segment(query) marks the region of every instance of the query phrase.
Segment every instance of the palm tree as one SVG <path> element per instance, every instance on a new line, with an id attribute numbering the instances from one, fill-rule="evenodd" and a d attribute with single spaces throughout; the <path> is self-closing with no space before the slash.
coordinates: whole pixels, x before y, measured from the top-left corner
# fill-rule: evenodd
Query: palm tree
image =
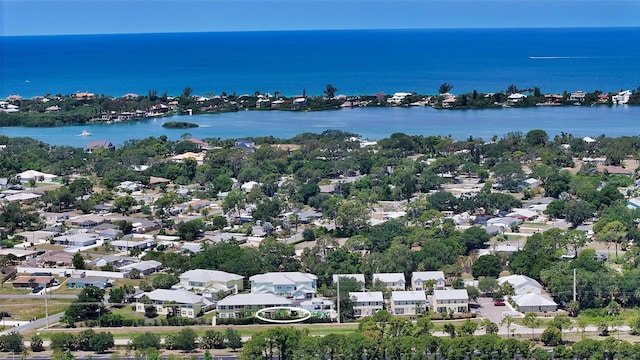
<path id="1" fill-rule="evenodd" d="M 439 94 L 443 94 L 448 93 L 452 90 L 453 86 L 453 85 L 450 84 L 445 82 L 446 83 L 442 83 L 439 87 Z"/>

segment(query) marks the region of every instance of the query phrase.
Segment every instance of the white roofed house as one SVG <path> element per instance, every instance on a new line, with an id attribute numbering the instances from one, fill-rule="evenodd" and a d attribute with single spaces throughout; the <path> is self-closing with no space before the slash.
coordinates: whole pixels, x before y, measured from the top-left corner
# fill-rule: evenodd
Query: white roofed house
<path id="1" fill-rule="evenodd" d="M 537 281 L 529 277 L 522 275 L 510 275 L 508 276 L 504 276 L 497 279 L 498 283 L 502 286 L 502 284 L 506 282 L 510 284 L 513 288 L 514 292 L 512 293 L 515 295 L 521 295 L 529 293 L 533 293 L 538 294 L 542 293 L 543 286 Z"/>
<path id="2" fill-rule="evenodd" d="M 518 311 L 525 312 L 549 312 L 556 311 L 558 305 L 551 299 L 547 296 L 542 294 L 536 293 L 526 293 L 528 294 L 517 295 L 512 297 L 512 299 L 515 303 Z"/>
<path id="3" fill-rule="evenodd" d="M 365 279 L 364 274 L 335 274 L 332 276 L 332 280 L 335 288 L 336 287 L 339 280 L 341 281 L 347 278 L 353 279 L 361 285 L 360 291 L 364 291 L 365 289 Z"/>
<path id="4" fill-rule="evenodd" d="M 349 292 L 349 297 L 353 303 L 353 309 L 355 317 L 363 317 L 370 316 L 383 309 L 383 304 L 384 302 L 382 292 L 376 291 L 372 292 Z"/>
<path id="5" fill-rule="evenodd" d="M 424 291 L 393 291 L 391 295 L 391 313 L 395 315 L 417 315 L 425 312 L 427 305 L 427 299 Z"/>
<path id="6" fill-rule="evenodd" d="M 445 289 L 446 283 L 446 278 L 443 271 L 423 271 L 421 272 L 412 272 L 412 288 L 417 291 L 432 291 L 429 289 L 427 289 L 427 285 L 432 284 L 433 290 L 441 290 Z"/>
<path id="7" fill-rule="evenodd" d="M 383 283 L 386 288 L 390 290 L 405 290 L 406 286 L 405 276 L 404 273 L 379 273 L 377 274 L 373 274 L 373 285 L 379 282 Z"/>
<path id="8" fill-rule="evenodd" d="M 217 318 L 240 318 L 251 317 L 258 310 L 271 307 L 286 307 L 292 305 L 292 301 L 284 297 L 267 293 L 261 294 L 252 293 L 248 294 L 240 294 L 228 296 L 216 303 Z"/>
<path id="9" fill-rule="evenodd" d="M 165 315 L 173 313 L 176 316 L 190 318 L 194 318 L 211 309 L 215 306 L 212 300 L 183 289 L 172 290 L 162 289 L 157 289 L 147 293 L 142 293 L 135 296 L 136 300 L 136 312 L 145 312 L 145 307 L 150 305 L 155 307 L 157 313 Z"/>
<path id="10" fill-rule="evenodd" d="M 466 289 L 457 289 L 455 290 L 435 290 L 432 298 L 431 307 L 433 311 L 439 314 L 444 313 L 467 313 L 469 310 L 468 303 L 469 305 L 469 297 Z"/>
<path id="11" fill-rule="evenodd" d="M 56 175 L 44 173 L 34 170 L 28 170 L 23 172 L 16 175 L 16 177 L 20 179 L 21 182 L 28 182 L 31 180 L 46 182 L 51 182 L 57 179 Z"/>
<path id="12" fill-rule="evenodd" d="M 317 288 L 317 276 L 312 274 L 297 272 L 271 272 L 269 273 L 255 275 L 250 277 L 251 289 L 251 293 L 258 294 L 263 294 L 268 293 L 292 298 L 300 300 L 303 299 L 310 299 L 316 296 Z"/>
<path id="13" fill-rule="evenodd" d="M 221 291 L 228 293 L 228 292 L 237 293 L 243 290 L 243 283 L 244 277 L 240 275 L 229 273 L 223 271 L 199 269 L 190 270 L 180 275 L 180 285 L 186 289 L 192 289 L 197 292 L 208 291 L 212 293 L 217 293 Z"/>
<path id="14" fill-rule="evenodd" d="M 135 269 L 141 274 L 146 275 L 156 272 L 162 268 L 162 263 L 155 260 L 146 260 L 148 261 L 143 261 L 126 265 L 119 268 L 120 272 L 129 272 Z"/>

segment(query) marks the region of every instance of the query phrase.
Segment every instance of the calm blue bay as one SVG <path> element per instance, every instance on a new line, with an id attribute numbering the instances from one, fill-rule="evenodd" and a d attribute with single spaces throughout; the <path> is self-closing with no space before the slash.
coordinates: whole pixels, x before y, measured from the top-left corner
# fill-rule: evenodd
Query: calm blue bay
<path id="1" fill-rule="evenodd" d="M 640 106 L 608 106 L 586 107 L 559 107 L 514 108 L 481 110 L 435 110 L 429 107 L 393 108 L 362 108 L 315 112 L 260 111 L 245 111 L 212 115 L 180 116 L 122 123 L 44 128 L 0 127 L 0 134 L 14 137 L 27 136 L 52 144 L 82 147 L 89 141 L 106 140 L 119 145 L 130 139 L 165 135 L 176 141 L 187 132 L 198 138 L 236 138 L 272 135 L 281 138 L 289 138 L 304 132 L 319 133 L 328 129 L 336 129 L 355 133 L 365 138 L 376 140 L 388 137 L 393 133 L 400 132 L 412 135 L 431 135 L 450 136 L 459 141 L 471 136 L 488 140 L 495 135 L 499 137 L 514 131 L 526 132 L 532 129 L 544 129 L 551 136 L 566 132 L 580 137 L 605 135 L 609 136 L 640 135 Z M 198 124 L 199 128 L 185 129 L 166 129 L 161 126 L 165 121 L 186 121 Z M 83 129 L 93 133 L 91 137 L 79 136 Z"/>

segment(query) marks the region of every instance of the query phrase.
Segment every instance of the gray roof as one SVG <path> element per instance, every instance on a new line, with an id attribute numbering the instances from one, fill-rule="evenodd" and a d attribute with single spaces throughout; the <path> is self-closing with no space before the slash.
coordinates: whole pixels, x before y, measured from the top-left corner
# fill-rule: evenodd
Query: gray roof
<path id="1" fill-rule="evenodd" d="M 349 292 L 349 297 L 351 298 L 355 298 L 357 303 L 358 302 L 382 302 L 383 300 L 383 296 L 382 292 L 378 291 L 374 291 L 372 292 Z"/>
<path id="2" fill-rule="evenodd" d="M 292 301 L 286 298 L 276 295 L 268 293 L 258 294 L 251 293 L 249 294 L 240 294 L 228 296 L 223 299 L 217 302 L 217 306 L 230 306 L 245 305 L 243 306 L 252 305 L 291 305 Z"/>
<path id="3" fill-rule="evenodd" d="M 434 298 L 438 300 L 458 300 L 462 299 L 467 300 L 469 299 L 468 293 L 466 289 L 455 289 L 451 290 L 434 290 Z"/>
<path id="4" fill-rule="evenodd" d="M 512 296 L 512 298 L 516 304 L 520 307 L 528 307 L 535 306 L 533 307 L 542 306 L 558 306 L 555 302 L 545 295 L 533 293 L 528 293 L 528 294 Z"/>
<path id="5" fill-rule="evenodd" d="M 391 297 L 392 301 L 422 301 L 426 302 L 426 295 L 424 291 L 393 291 Z"/>
<path id="6" fill-rule="evenodd" d="M 140 299 L 141 297 L 145 295 L 154 301 L 175 301 L 181 304 L 195 304 L 199 303 L 203 301 L 203 297 L 191 292 L 182 289 L 174 290 L 160 289 L 156 289 L 148 293 L 143 293 L 136 295 L 136 299 Z"/>
<path id="7" fill-rule="evenodd" d="M 317 276 L 312 274 L 297 272 L 270 272 L 268 273 L 255 275 L 250 277 L 250 281 L 255 282 L 261 283 L 284 284 L 293 284 L 301 282 L 307 282 L 317 280 Z"/>
<path id="8" fill-rule="evenodd" d="M 205 283 L 211 281 L 221 282 L 225 283 L 231 281 L 241 280 L 245 278 L 240 275 L 229 273 L 222 271 L 214 270 L 196 269 L 194 270 L 190 270 L 180 275 L 180 280 L 185 279 L 191 281 L 196 281 Z"/>
<path id="9" fill-rule="evenodd" d="M 420 272 L 413 272 L 412 274 L 412 278 L 414 281 L 417 280 L 427 281 L 430 280 L 445 280 L 446 278 L 443 271 L 422 271 Z"/>

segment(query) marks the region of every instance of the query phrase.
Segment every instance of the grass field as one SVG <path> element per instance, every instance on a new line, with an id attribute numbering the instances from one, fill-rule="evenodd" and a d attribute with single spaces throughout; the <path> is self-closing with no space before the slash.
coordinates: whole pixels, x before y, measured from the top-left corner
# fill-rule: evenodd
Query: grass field
<path id="1" fill-rule="evenodd" d="M 17 299 L 0 299 L 0 309 L 7 311 L 12 314 L 12 320 L 29 320 L 35 318 L 41 318 L 45 316 L 45 306 L 44 297 L 40 296 L 32 299 L 28 298 L 28 299 L 23 298 Z M 50 299 L 48 302 L 49 314 L 55 314 L 66 310 L 72 301 L 71 299 Z"/>

